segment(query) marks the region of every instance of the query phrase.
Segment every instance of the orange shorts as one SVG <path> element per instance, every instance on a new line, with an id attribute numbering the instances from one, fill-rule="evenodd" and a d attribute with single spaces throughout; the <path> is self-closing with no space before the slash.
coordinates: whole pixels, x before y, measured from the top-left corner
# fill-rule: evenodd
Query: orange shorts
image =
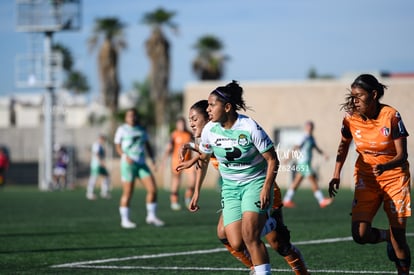
<path id="1" fill-rule="evenodd" d="M 411 210 L 410 206 L 411 202 L 410 193 L 410 174 L 405 175 L 400 177 L 384 180 L 375 180 L 377 178 L 360 175 L 355 176 L 356 183 L 353 203 L 352 208 L 352 221 L 363 221 L 371 223 L 382 203 L 383 203 L 383 208 L 388 218 L 390 226 L 401 227 L 400 218 L 411 217 Z"/>
<path id="2" fill-rule="evenodd" d="M 272 207 L 273 209 L 277 209 L 282 206 L 282 201 L 281 192 L 280 188 L 276 182 L 274 184 L 273 204 Z"/>

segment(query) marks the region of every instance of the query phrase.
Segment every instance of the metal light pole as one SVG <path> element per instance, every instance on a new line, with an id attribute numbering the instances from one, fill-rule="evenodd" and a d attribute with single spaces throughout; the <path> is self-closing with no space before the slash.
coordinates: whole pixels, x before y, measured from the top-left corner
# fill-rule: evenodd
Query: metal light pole
<path id="1" fill-rule="evenodd" d="M 46 190 L 50 189 L 53 185 L 53 158 L 54 136 L 54 116 L 53 112 L 55 104 L 54 97 L 54 87 L 52 79 L 53 78 L 52 71 L 52 42 L 53 32 L 46 32 L 44 41 L 45 63 L 45 76 L 46 90 L 44 96 L 43 108 L 44 124 L 44 175 L 43 179 L 39 184 L 39 188 L 42 190 Z"/>
<path id="2" fill-rule="evenodd" d="M 39 57 L 35 55 L 20 59 L 23 63 L 17 65 L 16 82 L 17 86 L 21 87 L 32 88 L 36 87 L 45 89 L 43 106 L 44 130 L 44 139 L 42 156 L 39 162 L 39 172 L 42 176 L 39 180 L 39 190 L 48 190 L 52 187 L 53 179 L 53 160 L 54 138 L 54 117 L 55 95 L 54 90 L 59 87 L 58 78 L 58 74 L 62 72 L 61 65 L 61 58 L 52 52 L 52 43 L 53 33 L 65 30 L 79 30 L 81 25 L 81 11 L 80 13 L 81 0 L 16 0 L 16 25 L 17 31 L 36 33 L 44 33 L 44 53 Z M 33 63 L 40 64 L 40 66 L 28 66 L 27 63 Z"/>

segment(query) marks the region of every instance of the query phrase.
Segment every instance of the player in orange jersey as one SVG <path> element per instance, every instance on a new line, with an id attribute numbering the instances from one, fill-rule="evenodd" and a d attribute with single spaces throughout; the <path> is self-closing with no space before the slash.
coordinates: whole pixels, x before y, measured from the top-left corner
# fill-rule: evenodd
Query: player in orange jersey
<path id="1" fill-rule="evenodd" d="M 342 137 L 339 145 L 333 177 L 329 184 L 329 193 L 331 197 L 335 196 L 340 184 L 340 173 L 346 158 L 352 139 L 359 155 L 355 165 L 355 190 L 352 211 L 352 234 L 354 241 L 360 244 L 387 242 L 387 254 L 391 261 L 395 262 L 399 275 L 409 274 L 411 262 L 410 251 L 406 238 L 406 228 L 407 218 L 411 216 L 410 201 L 410 179 L 409 164 L 407 160 L 407 133 L 400 114 L 392 107 L 379 102 L 386 88 L 373 75 L 364 74 L 357 77 L 351 85 L 351 91 L 343 107 L 346 112 L 341 129 Z M 390 225 L 388 229 L 379 229 L 371 226 L 373 219 L 382 203 Z"/>
<path id="2" fill-rule="evenodd" d="M 170 198 L 171 210 L 180 210 L 181 206 L 179 202 L 179 190 L 181 178 L 183 172 L 187 175 L 187 187 L 185 193 L 185 205 L 187 206 L 192 196 L 194 191 L 195 177 L 195 169 L 191 168 L 185 171 L 178 171 L 175 168 L 179 165 L 180 159 L 179 152 L 180 154 L 180 149 L 183 145 L 188 143 L 192 141 L 192 136 L 191 132 L 187 130 L 186 125 L 185 118 L 181 117 L 177 119 L 176 124 L 175 130 L 171 133 L 169 142 L 165 151 L 163 159 L 163 164 L 165 161 L 171 155 L 171 171 L 172 175 L 171 184 L 170 190 L 171 190 Z M 191 153 L 190 151 L 183 157 L 187 160 L 191 159 Z"/>
<path id="3" fill-rule="evenodd" d="M 276 182 L 274 185 L 274 199 L 271 213 L 271 217 L 276 220 L 276 227 L 270 231 L 264 231 L 267 233 L 265 237 L 272 248 L 281 255 L 297 275 L 303 275 L 308 274 L 307 266 L 299 249 L 290 242 L 290 233 L 283 221 L 281 192 Z M 208 115 L 206 111 L 208 104 L 207 100 L 201 100 L 196 103 L 190 108 L 189 115 L 190 126 L 196 139 L 200 137 L 202 129 L 209 119 Z M 251 261 L 250 256 L 247 250 L 241 251 L 237 251 L 231 247 L 225 234 L 222 216 L 220 215 L 219 221 L 217 227 L 217 236 L 226 248 L 234 257 L 240 261 L 247 267 L 251 269 L 253 268 L 253 264 Z M 194 165 L 198 160 L 198 156 L 194 156 L 190 161 L 183 162 L 176 168 L 179 170 L 186 169 Z M 197 143 L 190 143 L 183 146 L 181 159 L 184 160 L 183 156 L 188 148 L 197 151 Z M 217 170 L 218 165 L 214 165 L 215 162 L 213 157 L 210 161 Z"/>

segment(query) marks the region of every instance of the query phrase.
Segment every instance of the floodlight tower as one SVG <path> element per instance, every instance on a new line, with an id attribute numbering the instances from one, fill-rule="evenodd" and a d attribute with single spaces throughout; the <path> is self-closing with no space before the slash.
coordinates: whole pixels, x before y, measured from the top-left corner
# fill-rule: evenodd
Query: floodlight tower
<path id="1" fill-rule="evenodd" d="M 68 30 L 79 30 L 81 26 L 81 0 L 16 0 L 16 30 L 21 32 L 38 33 L 44 33 L 44 52 L 41 54 L 30 54 L 25 56 L 21 56 L 16 59 L 16 84 L 18 87 L 35 88 L 45 88 L 43 104 L 44 132 L 43 157 L 43 161 L 39 161 L 39 169 L 42 173 L 43 177 L 39 180 L 39 188 L 42 190 L 49 190 L 52 185 L 53 156 L 54 134 L 54 124 L 53 120 L 54 112 L 54 90 L 61 85 L 59 76 L 62 72 L 62 60 L 61 56 L 52 52 L 52 45 L 53 33 Z"/>

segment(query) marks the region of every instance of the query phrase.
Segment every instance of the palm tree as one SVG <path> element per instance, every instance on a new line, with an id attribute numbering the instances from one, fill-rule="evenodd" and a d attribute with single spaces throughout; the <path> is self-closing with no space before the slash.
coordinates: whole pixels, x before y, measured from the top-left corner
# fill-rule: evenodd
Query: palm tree
<path id="1" fill-rule="evenodd" d="M 73 59 L 72 55 L 70 51 L 67 47 L 62 44 L 58 43 L 54 43 L 52 46 L 52 51 L 61 55 L 62 57 L 62 61 L 63 69 L 65 72 L 69 72 L 72 70 L 73 66 Z"/>
<path id="2" fill-rule="evenodd" d="M 118 99 L 120 88 L 118 77 L 118 55 L 120 51 L 126 47 L 123 30 L 125 26 L 118 18 L 112 17 L 108 17 L 104 18 L 99 18 L 95 19 L 95 24 L 92 35 L 89 40 L 89 45 L 91 50 L 95 49 L 101 41 L 101 46 L 98 55 L 98 68 L 101 85 L 101 92 L 104 105 L 109 109 L 113 116 L 115 115 L 118 110 Z"/>
<path id="3" fill-rule="evenodd" d="M 176 12 L 167 11 L 162 8 L 159 8 L 152 12 L 145 13 L 142 19 L 142 23 L 146 24 L 152 28 L 152 33 L 145 45 L 147 54 L 150 60 L 151 68 L 149 78 L 150 82 L 151 98 L 155 103 L 155 115 L 157 131 L 160 131 L 159 135 L 156 136 L 163 139 L 163 132 L 162 128 L 166 126 L 166 107 L 169 93 L 170 61 L 170 45 L 161 28 L 165 25 L 175 32 L 177 31 L 177 25 L 170 20 L 175 16 Z"/>
<path id="4" fill-rule="evenodd" d="M 89 85 L 86 76 L 82 72 L 73 69 L 73 58 L 70 50 L 64 45 L 59 43 L 55 43 L 52 47 L 53 52 L 62 55 L 62 64 L 66 77 L 62 86 L 67 89 L 72 91 L 77 94 L 84 93 L 89 91 Z"/>
<path id="5" fill-rule="evenodd" d="M 86 77 L 82 72 L 75 70 L 71 70 L 68 74 L 63 86 L 67 89 L 74 92 L 75 94 L 79 94 L 88 92 L 90 88 Z"/>
<path id="6" fill-rule="evenodd" d="M 224 68 L 224 62 L 228 60 L 228 56 L 222 54 L 221 51 L 223 49 L 223 45 L 221 41 L 216 37 L 212 35 L 205 35 L 200 38 L 197 42 L 194 47 L 198 52 L 198 53 L 192 65 L 194 73 L 196 74 L 199 80 L 219 80 L 223 76 Z"/>

